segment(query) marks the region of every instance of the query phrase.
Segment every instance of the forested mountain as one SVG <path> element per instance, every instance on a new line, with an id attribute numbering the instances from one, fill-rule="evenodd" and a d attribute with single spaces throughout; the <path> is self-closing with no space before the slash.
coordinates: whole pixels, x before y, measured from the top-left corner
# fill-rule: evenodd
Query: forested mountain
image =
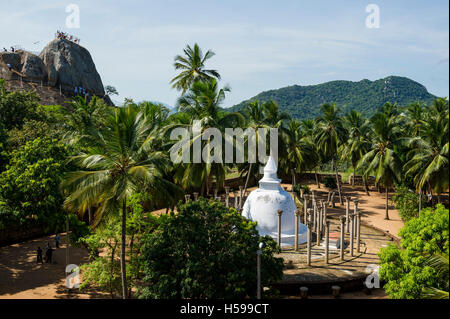
<path id="1" fill-rule="evenodd" d="M 295 118 L 301 119 L 308 118 L 314 118 L 320 114 L 320 105 L 327 103 L 336 103 L 342 112 L 346 113 L 352 110 L 356 110 L 369 116 L 375 113 L 379 107 L 388 102 L 396 102 L 402 106 L 417 101 L 428 103 L 432 101 L 436 97 L 428 92 L 424 86 L 406 77 L 390 76 L 383 79 L 372 81 L 366 79 L 356 82 L 339 80 L 316 85 L 303 86 L 295 85 L 273 90 L 263 92 L 250 99 L 232 107 L 228 110 L 235 111 L 242 109 L 249 101 L 258 100 L 262 102 L 272 99 L 277 101 L 281 110 L 286 112 Z"/>

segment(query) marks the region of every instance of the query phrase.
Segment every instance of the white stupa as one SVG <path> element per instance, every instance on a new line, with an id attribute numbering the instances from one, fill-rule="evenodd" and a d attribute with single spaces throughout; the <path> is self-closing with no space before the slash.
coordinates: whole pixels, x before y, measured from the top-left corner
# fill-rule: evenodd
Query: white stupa
<path id="1" fill-rule="evenodd" d="M 259 188 L 251 192 L 244 204 L 242 215 L 248 219 L 257 222 L 257 228 L 261 236 L 269 235 L 276 240 L 278 237 L 278 209 L 283 211 L 281 221 L 281 246 L 288 246 L 295 245 L 295 218 L 294 211 L 297 209 L 294 201 L 290 194 L 283 189 L 280 184 L 281 180 L 277 178 L 277 166 L 272 156 L 270 156 L 264 169 L 264 176 L 259 182 Z M 299 223 L 299 243 L 306 243 L 307 229 L 306 225 Z"/>

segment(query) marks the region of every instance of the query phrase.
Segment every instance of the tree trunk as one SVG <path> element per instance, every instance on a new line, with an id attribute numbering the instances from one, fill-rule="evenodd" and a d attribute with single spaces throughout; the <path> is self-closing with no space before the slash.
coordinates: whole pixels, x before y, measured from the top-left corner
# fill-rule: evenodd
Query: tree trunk
<path id="1" fill-rule="evenodd" d="M 115 247 L 114 250 L 111 246 L 111 259 L 110 276 L 110 291 L 111 299 L 114 299 L 114 292 L 112 280 L 114 276 L 114 263 L 115 251 Z"/>
<path id="2" fill-rule="evenodd" d="M 317 170 L 315 167 L 314 171 L 316 183 L 318 188 L 320 189 L 320 184 L 318 178 Z"/>
<path id="3" fill-rule="evenodd" d="M 355 183 L 354 185 L 355 179 L 355 166 L 353 166 L 353 174 L 352 183 L 352 187 L 354 187 Z"/>
<path id="4" fill-rule="evenodd" d="M 431 206 L 434 207 L 433 192 L 432 188 L 430 187 L 431 202 Z"/>
<path id="5" fill-rule="evenodd" d="M 89 225 L 92 225 L 93 220 L 92 219 L 92 214 L 91 209 L 89 206 L 88 211 Z"/>
<path id="6" fill-rule="evenodd" d="M 249 169 L 247 174 L 246 181 L 244 189 L 244 194 L 246 194 L 247 189 L 250 175 L 251 173 L 253 163 L 250 163 Z"/>
<path id="7" fill-rule="evenodd" d="M 127 299 L 127 288 L 126 269 L 125 265 L 126 259 L 125 261 L 126 256 L 125 251 L 126 253 L 126 215 L 127 217 L 126 210 L 126 200 L 125 198 L 123 202 L 122 216 L 122 220 L 121 241 L 121 271 L 122 287 L 122 291 L 123 299 Z"/>
<path id="8" fill-rule="evenodd" d="M 419 214 L 420 214 L 422 207 L 422 190 L 419 190 L 419 207 L 418 211 L 419 209 Z"/>
<path id="9" fill-rule="evenodd" d="M 134 232 L 131 236 L 130 243 L 130 265 L 133 265 L 133 254 L 134 238 Z M 132 290 L 131 284 L 128 290 L 128 296 L 131 296 L 131 288 Z M 133 279 L 134 278 L 131 278 L 131 283 Z"/>
<path id="10" fill-rule="evenodd" d="M 292 169 L 292 192 L 294 192 L 294 190 L 296 183 L 295 173 Z"/>
<path id="11" fill-rule="evenodd" d="M 369 189 L 366 177 L 364 175 L 362 176 L 363 180 L 364 187 L 366 194 L 366 195 L 370 196 L 369 191 Z"/>
<path id="12" fill-rule="evenodd" d="M 386 191 L 385 189 L 386 195 L 386 204 L 385 202 L 386 208 L 386 213 L 385 220 L 389 220 L 388 207 L 388 185 L 384 186 L 386 187 Z"/>
<path id="13" fill-rule="evenodd" d="M 341 189 L 338 175 L 337 166 L 335 162 L 334 156 L 332 159 L 332 165 L 335 171 L 336 181 L 337 184 L 339 197 L 340 205 L 343 205 L 342 197 L 341 193 Z"/>

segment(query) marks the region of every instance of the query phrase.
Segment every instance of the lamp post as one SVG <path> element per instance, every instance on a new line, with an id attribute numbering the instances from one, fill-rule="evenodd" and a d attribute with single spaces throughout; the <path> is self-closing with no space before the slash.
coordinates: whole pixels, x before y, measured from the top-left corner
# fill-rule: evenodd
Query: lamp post
<path id="1" fill-rule="evenodd" d="M 298 210 L 296 210 L 294 211 L 295 217 L 295 251 L 298 251 L 298 232 L 299 222 L 300 214 Z"/>
<path id="2" fill-rule="evenodd" d="M 278 245 L 280 248 L 281 250 L 281 217 L 283 213 L 282 209 L 277 211 L 278 215 Z"/>
<path id="3" fill-rule="evenodd" d="M 260 243 L 259 244 L 259 248 L 257 251 L 257 299 L 261 299 L 261 261 L 262 249 L 264 245 L 262 242 Z"/>

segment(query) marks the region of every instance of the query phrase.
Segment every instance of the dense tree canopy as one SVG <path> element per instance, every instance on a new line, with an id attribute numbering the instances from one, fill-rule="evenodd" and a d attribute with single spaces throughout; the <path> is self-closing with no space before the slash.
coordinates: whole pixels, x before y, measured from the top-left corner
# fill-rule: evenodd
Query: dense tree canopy
<path id="1" fill-rule="evenodd" d="M 387 281 L 384 287 L 391 298 L 400 299 L 406 298 L 411 299 L 420 297 L 425 287 L 433 287 L 441 289 L 448 289 L 448 279 L 445 283 L 444 277 L 426 263 L 429 257 L 435 254 L 446 254 L 448 259 L 449 247 L 449 211 L 441 205 L 437 205 L 436 209 L 429 208 L 422 210 L 418 218 L 414 218 L 407 222 L 398 234 L 401 236 L 401 248 L 391 245 L 381 250 L 380 257 L 381 264 L 380 273 L 381 279 Z"/>
<path id="2" fill-rule="evenodd" d="M 256 293 L 256 253 L 260 242 L 264 243 L 262 259 L 262 285 L 281 279 L 283 264 L 282 259 L 272 257 L 273 253 L 278 251 L 275 241 L 269 237 L 259 237 L 256 228 L 256 223 L 250 221 L 241 216 L 235 209 L 229 208 L 218 202 L 201 199 L 178 206 L 178 213 L 163 216 L 160 225 L 146 240 L 142 256 L 145 266 L 145 287 L 142 293 L 141 298 L 242 298 L 247 296 L 254 297 Z"/>

